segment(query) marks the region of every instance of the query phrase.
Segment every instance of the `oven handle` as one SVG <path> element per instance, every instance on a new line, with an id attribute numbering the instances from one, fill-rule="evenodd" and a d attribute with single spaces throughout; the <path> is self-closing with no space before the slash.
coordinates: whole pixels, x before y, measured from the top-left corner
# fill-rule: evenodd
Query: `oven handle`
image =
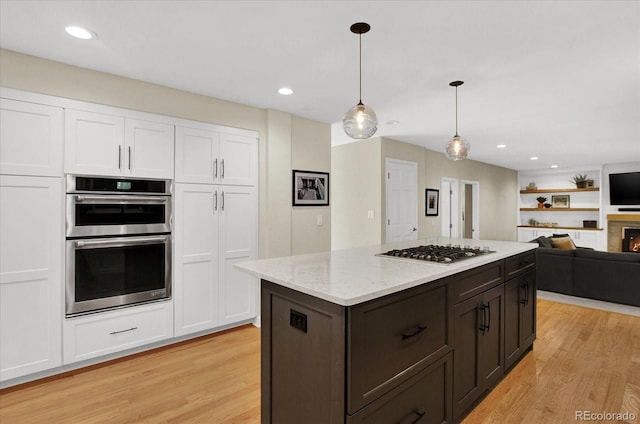
<path id="1" fill-rule="evenodd" d="M 76 195 L 75 198 L 76 202 L 81 202 L 105 204 L 115 204 L 138 203 L 153 203 L 162 204 L 168 201 L 168 196 L 120 196 L 116 195 L 98 196 Z"/>
<path id="2" fill-rule="evenodd" d="M 160 242 L 166 242 L 169 237 L 167 234 L 162 236 L 150 237 L 130 237 L 113 239 L 95 240 L 88 241 L 80 240 L 74 241 L 75 248 L 78 249 L 98 247 L 119 247 L 127 245 L 139 245 L 154 244 Z"/>

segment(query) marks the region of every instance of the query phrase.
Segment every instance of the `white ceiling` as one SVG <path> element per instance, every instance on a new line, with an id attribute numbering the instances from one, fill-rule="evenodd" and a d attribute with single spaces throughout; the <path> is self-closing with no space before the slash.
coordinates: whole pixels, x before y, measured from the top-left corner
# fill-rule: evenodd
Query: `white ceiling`
<path id="1" fill-rule="evenodd" d="M 561 169 L 601 164 L 640 161 L 640 1 L 162 1 L 22 1 L 0 0 L 0 47 L 40 57 L 263 108 L 271 108 L 333 124 L 333 144 L 347 141 L 340 124 L 344 112 L 358 101 L 358 37 L 348 30 L 352 22 L 367 21 L 373 29 L 362 37 L 363 59 L 363 102 L 375 109 L 380 124 L 376 136 L 385 136 L 441 151 L 455 131 L 455 90 L 447 84 L 458 79 L 466 82 L 458 91 L 460 135 L 471 141 L 471 159 L 519 170 L 543 169 L 557 163 Z M 63 32 L 68 24 L 84 25 L 99 35 L 96 41 L 79 41 Z M 289 86 L 296 92 L 287 98 L 276 93 L 279 87 Z"/>

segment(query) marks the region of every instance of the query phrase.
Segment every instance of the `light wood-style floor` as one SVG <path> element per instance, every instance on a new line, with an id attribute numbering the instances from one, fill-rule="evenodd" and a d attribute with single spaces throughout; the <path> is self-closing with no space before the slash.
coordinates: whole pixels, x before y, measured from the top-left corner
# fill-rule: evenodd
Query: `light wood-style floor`
<path id="1" fill-rule="evenodd" d="M 256 424 L 260 422 L 259 329 L 249 326 L 223 334 L 199 339 L 62 377 L 0 391 L 0 424 L 184 423 L 239 423 Z M 611 413 L 628 412 L 640 417 L 640 317 L 625 315 L 543 300 L 538 300 L 538 337 L 534 348 L 475 409 L 465 420 L 463 424 L 546 423 L 576 423 L 576 411 L 607 412 Z"/>

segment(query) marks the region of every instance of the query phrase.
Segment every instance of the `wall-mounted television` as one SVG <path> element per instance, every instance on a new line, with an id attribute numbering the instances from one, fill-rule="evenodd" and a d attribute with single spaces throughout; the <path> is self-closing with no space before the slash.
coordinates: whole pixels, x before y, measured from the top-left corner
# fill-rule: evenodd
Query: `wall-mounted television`
<path id="1" fill-rule="evenodd" d="M 615 173 L 609 174 L 609 182 L 610 204 L 613 205 L 640 205 L 640 172 L 631 172 L 627 173 Z"/>

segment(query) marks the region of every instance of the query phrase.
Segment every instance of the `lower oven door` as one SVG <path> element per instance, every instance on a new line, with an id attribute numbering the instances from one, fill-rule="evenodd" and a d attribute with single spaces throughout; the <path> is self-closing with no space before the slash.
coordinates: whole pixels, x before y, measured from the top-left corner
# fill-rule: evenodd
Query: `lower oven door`
<path id="1" fill-rule="evenodd" d="M 159 235 L 66 240 L 66 316 L 166 298 L 171 296 L 171 234 Z"/>

